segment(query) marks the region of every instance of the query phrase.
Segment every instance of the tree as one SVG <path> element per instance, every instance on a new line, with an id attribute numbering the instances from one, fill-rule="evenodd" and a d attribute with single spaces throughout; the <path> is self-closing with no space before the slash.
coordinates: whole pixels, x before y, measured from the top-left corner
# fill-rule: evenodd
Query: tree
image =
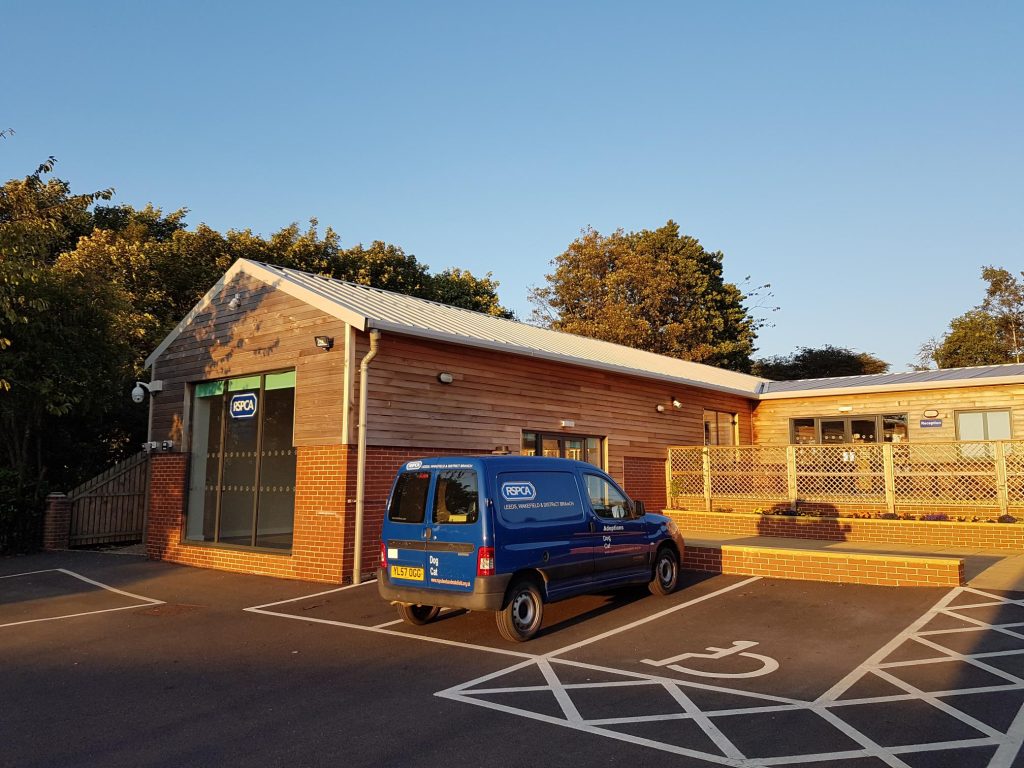
<path id="1" fill-rule="evenodd" d="M 1020 362 L 1024 348 L 1024 281 L 1005 269 L 987 265 L 981 272 L 981 277 L 987 284 L 985 297 L 979 305 L 951 321 L 947 332 L 939 339 L 934 339 L 922 345 L 919 361 L 923 364 L 933 362 L 940 368 L 1002 364 Z"/>
<path id="2" fill-rule="evenodd" d="M 826 345 L 820 348 L 799 347 L 792 355 L 763 358 L 754 362 L 753 373 L 768 379 L 784 381 L 805 379 L 885 373 L 889 368 L 889 364 L 867 352 L 857 352 L 847 348 Z"/>
<path id="3" fill-rule="evenodd" d="M 749 370 L 757 331 L 764 324 L 749 313 L 742 290 L 722 278 L 723 253 L 706 251 L 697 239 L 681 234 L 678 225 L 670 220 L 660 229 L 631 232 L 620 230 L 605 236 L 590 227 L 553 261 L 554 272 L 546 276 L 547 286 L 531 288 L 530 301 L 536 306 L 532 318 L 539 324 L 559 330 L 605 340 L 666 355 L 742 371 Z"/>

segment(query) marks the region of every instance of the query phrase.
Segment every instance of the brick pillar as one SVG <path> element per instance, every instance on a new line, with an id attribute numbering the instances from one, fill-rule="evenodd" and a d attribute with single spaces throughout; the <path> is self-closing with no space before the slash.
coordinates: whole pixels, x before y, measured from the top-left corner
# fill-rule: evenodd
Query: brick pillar
<path id="1" fill-rule="evenodd" d="M 178 545 L 180 539 L 185 509 L 187 458 L 185 453 L 158 453 L 150 455 L 149 462 L 150 481 L 149 486 L 149 505 L 145 538 L 147 555 L 152 559 L 162 559 L 168 550 Z"/>
<path id="2" fill-rule="evenodd" d="M 43 549 L 47 551 L 62 550 L 69 548 L 69 541 L 71 521 L 71 501 L 64 493 L 52 493 L 47 496 L 43 524 Z"/>

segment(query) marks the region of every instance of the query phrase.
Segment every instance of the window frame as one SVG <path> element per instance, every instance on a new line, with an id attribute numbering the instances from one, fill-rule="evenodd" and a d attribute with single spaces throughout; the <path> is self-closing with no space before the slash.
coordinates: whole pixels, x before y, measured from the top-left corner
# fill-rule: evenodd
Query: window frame
<path id="1" fill-rule="evenodd" d="M 730 447 L 740 445 L 739 432 L 739 413 L 704 408 L 702 411 L 702 428 L 704 436 L 704 445 L 718 447 Z M 729 418 L 729 423 L 732 441 L 731 443 L 722 443 L 720 431 L 721 416 L 725 416 Z M 715 435 L 715 442 L 709 441 L 709 435 L 707 430 L 709 413 L 714 415 Z"/>
<path id="2" fill-rule="evenodd" d="M 978 408 L 958 409 L 954 410 L 955 437 L 957 442 L 976 442 L 993 441 L 993 438 L 989 437 L 989 421 L 988 416 L 992 413 L 1005 413 L 1007 416 L 1010 434 L 1008 438 L 1000 438 L 997 440 L 1013 440 L 1014 431 L 1013 426 L 1013 409 L 1009 407 L 1003 408 Z M 961 414 L 973 414 L 983 414 L 983 425 L 984 437 L 979 440 L 968 440 L 961 437 L 960 418 Z"/>
<path id="3" fill-rule="evenodd" d="M 565 458 L 565 440 L 583 440 L 585 447 L 588 440 L 597 440 L 598 444 L 596 448 L 600 464 L 594 464 L 584 459 L 579 460 L 603 471 L 605 470 L 607 437 L 598 435 L 574 433 L 553 432 L 536 429 L 523 429 L 521 433 L 519 455 L 532 455 L 522 453 L 527 444 L 526 435 L 533 435 L 533 456 L 543 456 L 544 439 L 548 438 L 559 441 L 559 458 Z"/>
<path id="4" fill-rule="evenodd" d="M 909 412 L 888 411 L 884 412 L 861 414 L 848 413 L 811 416 L 791 416 L 788 421 L 790 445 L 832 445 L 881 444 L 896 444 L 896 441 L 885 441 L 885 418 L 890 417 L 902 417 L 905 421 L 907 429 L 906 439 L 897 442 L 910 442 L 910 425 Z M 855 443 L 850 439 L 852 435 L 851 422 L 858 421 L 874 420 L 876 440 L 869 443 Z M 844 425 L 844 442 L 822 443 L 822 421 L 842 421 Z M 814 424 L 814 443 L 797 443 L 796 438 L 796 422 L 812 420 Z"/>
<path id="5" fill-rule="evenodd" d="M 294 538 L 291 546 L 284 548 L 269 547 L 256 545 L 258 527 L 259 481 L 262 470 L 261 456 L 256 456 L 254 479 L 251 544 L 237 544 L 220 541 L 220 534 L 224 465 L 224 451 L 228 413 L 227 400 L 231 391 L 228 384 L 231 380 L 259 377 L 260 383 L 258 392 L 259 414 L 257 433 L 256 454 L 260 453 L 264 428 L 263 413 L 267 377 L 292 372 L 296 377 L 292 390 L 297 390 L 297 370 L 294 366 L 251 373 L 238 373 L 231 376 L 188 382 L 186 386 L 187 409 L 189 420 L 187 426 L 187 454 L 189 461 L 185 499 L 185 510 L 179 532 L 179 543 L 188 546 L 208 547 L 291 557 L 294 546 Z M 188 524 L 190 509 L 192 474 L 191 458 L 194 450 L 194 419 L 196 391 L 200 385 L 223 383 L 223 391 L 218 395 L 223 399 L 221 411 L 218 449 L 217 488 L 214 521 L 214 540 L 188 539 Z M 292 407 L 292 449 L 295 450 L 294 439 L 297 408 Z M 294 504 L 293 500 L 292 533 L 294 537 Z M 293 499 L 296 490 L 293 486 Z"/>

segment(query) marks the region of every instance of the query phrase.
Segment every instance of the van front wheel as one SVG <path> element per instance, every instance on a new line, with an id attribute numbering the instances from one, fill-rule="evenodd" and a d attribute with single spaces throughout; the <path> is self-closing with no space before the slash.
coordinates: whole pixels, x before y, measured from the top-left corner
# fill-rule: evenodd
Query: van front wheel
<path id="1" fill-rule="evenodd" d="M 397 606 L 398 613 L 402 620 L 410 624 L 417 625 L 424 625 L 434 620 L 440 613 L 440 607 L 427 605 L 400 603 Z"/>
<path id="2" fill-rule="evenodd" d="M 543 620 L 543 600 L 539 590 L 533 582 L 524 580 L 514 584 L 510 590 L 505 607 L 495 614 L 498 630 L 502 637 L 513 642 L 523 642 L 532 638 L 540 628 Z"/>
<path id="3" fill-rule="evenodd" d="M 679 576 L 679 562 L 675 551 L 669 546 L 663 546 L 656 554 L 653 572 L 653 577 L 649 584 L 650 593 L 661 596 L 669 595 L 677 588 Z"/>

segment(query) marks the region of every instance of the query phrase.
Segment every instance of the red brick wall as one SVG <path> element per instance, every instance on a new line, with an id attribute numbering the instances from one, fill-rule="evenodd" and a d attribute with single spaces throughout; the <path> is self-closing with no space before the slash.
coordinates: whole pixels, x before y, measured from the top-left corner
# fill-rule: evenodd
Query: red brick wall
<path id="1" fill-rule="evenodd" d="M 985 549 L 1016 550 L 1024 549 L 1024 524 L 927 522 L 898 520 L 872 520 L 848 518 L 829 518 L 770 516 L 736 513 L 715 513 L 669 510 L 668 514 L 686 531 L 698 536 L 702 532 L 710 534 L 729 534 L 747 536 L 767 536 L 835 541 L 868 542 L 891 544 L 914 544 L 939 548 L 954 547 Z"/>
<path id="2" fill-rule="evenodd" d="M 291 555 L 181 542 L 187 482 L 187 456 L 181 453 L 155 454 L 151 461 L 150 507 L 147 525 L 147 553 L 150 557 L 195 566 L 280 577 L 332 583 L 351 582 L 354 554 L 356 452 L 354 446 L 328 445 L 297 447 L 294 535 Z M 387 496 L 395 473 L 406 461 L 436 455 L 467 455 L 486 451 L 454 451 L 430 447 L 402 449 L 371 447 L 367 449 L 364 527 L 361 573 L 367 577 L 375 572 L 379 556 L 379 540 Z"/>
<path id="3" fill-rule="evenodd" d="M 347 509 L 348 471 L 348 449 L 345 445 L 303 447 L 297 448 L 294 540 L 291 554 L 279 554 L 188 543 L 181 541 L 187 482 L 187 457 L 184 453 L 156 454 L 151 459 L 150 503 L 146 540 L 148 557 L 195 566 L 272 576 L 335 583 L 342 581 L 343 573 L 342 551 Z"/>
<path id="4" fill-rule="evenodd" d="M 761 576 L 771 578 L 895 586 L 960 586 L 964 581 L 964 561 L 958 558 L 933 558 L 826 553 L 814 551 L 786 550 L 748 546 L 724 545 L 720 547 L 686 546 L 683 567 L 692 570 L 718 573 Z"/>
<path id="5" fill-rule="evenodd" d="M 625 456 L 623 460 L 623 489 L 634 499 L 641 499 L 649 511 L 660 511 L 667 505 L 665 479 L 665 460 L 645 457 Z"/>

